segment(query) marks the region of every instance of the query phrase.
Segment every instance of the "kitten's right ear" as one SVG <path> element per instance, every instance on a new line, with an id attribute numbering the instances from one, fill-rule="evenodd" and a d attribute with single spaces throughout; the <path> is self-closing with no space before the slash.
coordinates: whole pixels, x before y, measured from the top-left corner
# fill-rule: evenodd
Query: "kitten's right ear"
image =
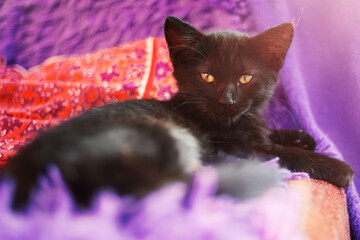
<path id="1" fill-rule="evenodd" d="M 188 49 L 189 50 L 193 49 L 197 42 L 201 41 L 204 37 L 206 36 L 189 24 L 176 17 L 168 16 L 166 19 L 164 29 L 165 37 L 168 45 L 171 58 L 174 60 L 174 56 L 180 51 Z"/>
<path id="2" fill-rule="evenodd" d="M 251 41 L 255 44 L 256 48 L 265 61 L 270 63 L 278 72 L 283 65 L 286 55 L 289 48 L 293 39 L 294 33 L 294 27 L 295 27 L 293 23 L 283 23 L 283 24 L 276 26 L 265 31 L 251 38 Z"/>

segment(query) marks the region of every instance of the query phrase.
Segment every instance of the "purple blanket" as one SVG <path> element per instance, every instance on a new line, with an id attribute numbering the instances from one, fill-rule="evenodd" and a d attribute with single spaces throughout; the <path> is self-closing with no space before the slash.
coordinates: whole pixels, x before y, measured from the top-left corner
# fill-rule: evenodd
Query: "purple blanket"
<path id="1" fill-rule="evenodd" d="M 360 99 L 359 70 L 356 66 L 359 62 L 360 50 L 358 46 L 360 38 L 358 31 L 360 19 L 356 14 L 360 12 L 360 4 L 353 0 L 345 2 L 333 0 L 312 1 L 258 0 L 203 0 L 199 1 L 183 0 L 150 0 L 139 3 L 128 0 L 121 1 L 113 0 L 100 1 L 94 0 L 79 1 L 75 0 L 64 1 L 56 0 L 30 0 L 16 1 L 6 0 L 0 3 L 0 52 L 12 63 L 16 63 L 26 67 L 34 66 L 49 57 L 61 54 L 83 53 L 140 38 L 162 35 L 162 26 L 166 15 L 174 15 L 185 19 L 204 31 L 219 29 L 234 29 L 253 33 L 282 22 L 294 20 L 296 24 L 295 38 L 282 72 L 282 81 L 271 104 L 269 113 L 271 117 L 270 126 L 278 128 L 303 128 L 314 136 L 318 142 L 318 151 L 340 157 L 340 152 L 345 160 L 351 164 L 357 172 L 360 166 L 358 159 L 360 149 L 357 145 L 360 135 L 358 124 L 360 116 L 357 106 Z M 351 232 L 353 239 L 360 239 L 360 202 L 354 184 L 347 191 L 348 208 L 351 220 Z"/>
<path id="2" fill-rule="evenodd" d="M 215 196 L 218 180 L 217 172 L 210 166 L 197 172 L 190 190 L 184 183 L 174 183 L 150 194 L 140 201 L 125 196 L 119 197 L 111 192 L 105 191 L 99 194 L 92 209 L 84 212 L 76 209 L 65 185 L 62 181 L 59 171 L 55 168 L 49 168 L 49 178 L 43 177 L 40 181 L 40 186 L 31 201 L 28 212 L 24 214 L 15 214 L 9 209 L 10 195 L 12 188 L 12 183 L 8 181 L 0 183 L 0 239 L 5 240 L 16 239 L 27 240 L 53 240 L 57 239 L 62 240 L 80 239 L 93 240 L 104 239 L 108 240 L 117 239 L 135 240 L 139 239 L 156 240 L 162 239 L 181 240 L 187 239 L 208 240 L 254 239 L 269 240 L 275 239 L 280 240 L 306 240 L 300 228 L 300 205 L 296 194 L 288 189 L 285 184 L 274 189 L 262 197 L 247 200 L 239 201 L 226 195 Z M 285 170 L 280 171 L 284 179 L 291 179 L 307 176 L 303 174 L 291 173 Z M 265 167 L 276 167 L 276 161 Z"/>

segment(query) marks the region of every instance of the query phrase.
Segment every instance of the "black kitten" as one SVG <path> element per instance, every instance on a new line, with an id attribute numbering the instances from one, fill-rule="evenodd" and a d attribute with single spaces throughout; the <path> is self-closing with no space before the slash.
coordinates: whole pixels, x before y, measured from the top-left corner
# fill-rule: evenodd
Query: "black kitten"
<path id="1" fill-rule="evenodd" d="M 280 157 L 280 164 L 290 170 L 307 172 L 313 178 L 327 181 L 339 187 L 348 187 L 354 174 L 350 166 L 343 162 L 308 150 L 314 150 L 316 145 L 314 139 L 307 134 L 300 131 L 279 130 L 269 131 L 266 125 L 262 111 L 264 106 L 272 96 L 278 77 L 278 72 L 282 66 L 293 37 L 294 27 L 292 23 L 286 23 L 267 30 L 253 37 L 237 32 L 217 32 L 205 35 L 186 23 L 176 18 L 168 18 L 165 24 L 165 34 L 174 68 L 174 75 L 177 80 L 179 91 L 170 101 L 164 104 L 171 107 L 188 122 L 192 123 L 197 131 L 208 140 L 204 144 L 206 151 L 206 161 L 219 162 L 224 154 L 233 154 L 242 156 L 252 154 L 268 157 L 276 156 Z"/>
<path id="2" fill-rule="evenodd" d="M 169 16 L 165 23 L 165 34 L 179 91 L 170 101 L 142 100 L 132 100 L 108 105 L 91 110 L 40 135 L 10 160 L 4 171 L 5 175 L 16 178 L 16 188 L 13 201 L 14 208 L 20 208 L 25 206 L 40 174 L 44 174 L 49 163 L 57 165 L 77 202 L 84 205 L 89 204 L 93 195 L 101 188 L 109 186 L 121 194 L 130 194 L 141 196 L 169 181 L 188 179 L 189 173 L 200 165 L 197 159 L 201 158 L 204 164 L 214 164 L 222 162 L 226 155 L 234 155 L 245 158 L 255 155 L 264 159 L 279 156 L 281 165 L 295 171 L 306 171 L 314 178 L 327 181 L 339 187 L 347 187 L 353 176 L 353 171 L 348 165 L 338 160 L 309 151 L 315 149 L 315 141 L 307 134 L 296 131 L 271 131 L 267 128 L 262 111 L 264 106 L 272 96 L 278 77 L 278 72 L 282 66 L 293 36 L 294 28 L 292 23 L 286 23 L 270 29 L 253 37 L 237 32 L 216 32 L 206 35 L 179 19 Z"/>

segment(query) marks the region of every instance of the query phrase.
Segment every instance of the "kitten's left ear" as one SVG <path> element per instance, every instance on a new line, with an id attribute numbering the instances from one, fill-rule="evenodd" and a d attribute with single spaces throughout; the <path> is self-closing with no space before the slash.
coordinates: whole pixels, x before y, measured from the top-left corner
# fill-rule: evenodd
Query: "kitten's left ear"
<path id="1" fill-rule="evenodd" d="M 203 34 L 195 28 L 189 24 L 176 17 L 170 16 L 166 18 L 164 29 L 166 40 L 168 44 L 171 58 L 174 60 L 175 56 L 178 53 L 184 50 L 193 50 L 197 42 L 201 41 L 204 37 L 204 34 Z"/>
<path id="2" fill-rule="evenodd" d="M 294 23 L 285 23 L 280 25 L 279 25 L 269 29 L 251 38 L 251 41 L 254 45 L 258 52 L 264 59 L 266 61 L 273 67 L 278 71 L 280 70 L 284 63 L 285 57 L 288 50 L 292 41 L 294 33 Z"/>

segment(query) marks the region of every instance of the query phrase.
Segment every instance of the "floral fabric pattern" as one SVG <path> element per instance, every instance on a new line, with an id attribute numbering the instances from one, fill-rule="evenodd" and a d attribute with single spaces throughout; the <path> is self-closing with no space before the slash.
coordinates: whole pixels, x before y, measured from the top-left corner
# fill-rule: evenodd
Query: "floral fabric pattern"
<path id="1" fill-rule="evenodd" d="M 61 121 L 78 115 L 88 109 L 100 106 L 109 103 L 128 99 L 145 98 L 168 99 L 177 91 L 175 81 L 172 76 L 172 66 L 168 56 L 167 45 L 163 38 L 148 38 L 148 39 L 101 50 L 92 53 L 76 56 L 58 56 L 50 58 L 43 63 L 27 70 L 19 66 L 6 66 L 6 60 L 2 58 L 0 62 L 0 150 L 0 165 L 5 164 L 7 158 L 27 142 L 34 137 L 36 132 L 56 125 Z"/>

